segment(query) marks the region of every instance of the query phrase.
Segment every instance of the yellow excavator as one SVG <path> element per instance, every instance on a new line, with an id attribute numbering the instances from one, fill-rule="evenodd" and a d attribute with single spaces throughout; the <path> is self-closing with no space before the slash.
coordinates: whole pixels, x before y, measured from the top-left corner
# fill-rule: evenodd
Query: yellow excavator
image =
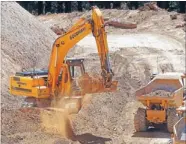
<path id="1" fill-rule="evenodd" d="M 96 7 L 92 7 L 92 18 L 82 18 L 67 32 L 63 35 L 58 37 L 55 41 L 53 45 L 48 68 L 47 70 L 37 70 L 17 72 L 15 75 L 10 77 L 10 94 L 18 96 L 27 96 L 23 105 L 25 107 L 46 107 L 50 106 L 53 99 L 57 100 L 64 97 L 81 99 L 85 94 L 93 93 L 108 92 L 115 91 L 117 88 L 117 81 L 113 81 L 113 74 L 110 63 L 109 58 L 109 54 L 107 40 L 107 36 L 105 30 L 104 20 L 101 11 Z M 70 59 L 66 58 L 68 52 L 77 43 L 91 33 L 92 33 L 96 41 L 101 67 L 101 75 L 96 77 L 90 76 L 85 70 L 83 63 L 84 59 Z M 77 73 L 76 69 L 80 71 L 79 76 L 77 81 L 76 77 Z"/>

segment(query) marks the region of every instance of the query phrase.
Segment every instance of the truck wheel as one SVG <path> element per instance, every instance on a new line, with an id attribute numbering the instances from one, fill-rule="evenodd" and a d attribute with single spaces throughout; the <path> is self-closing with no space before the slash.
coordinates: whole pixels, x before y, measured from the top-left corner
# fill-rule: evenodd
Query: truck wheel
<path id="1" fill-rule="evenodd" d="M 168 109 L 167 114 L 167 129 L 171 134 L 173 131 L 173 127 L 175 124 L 179 119 L 176 112 L 176 109 Z"/>
<path id="2" fill-rule="evenodd" d="M 173 142 L 172 137 L 168 142 L 168 144 L 173 144 Z"/>
<path id="3" fill-rule="evenodd" d="M 148 127 L 147 125 L 146 114 L 146 110 L 141 108 L 138 108 L 137 112 L 134 117 L 134 125 L 136 132 L 142 131 L 146 131 Z"/>

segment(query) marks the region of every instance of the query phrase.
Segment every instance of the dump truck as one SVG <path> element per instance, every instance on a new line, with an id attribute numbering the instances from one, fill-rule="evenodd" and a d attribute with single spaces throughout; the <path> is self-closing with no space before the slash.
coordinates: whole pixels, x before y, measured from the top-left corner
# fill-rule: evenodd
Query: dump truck
<path id="1" fill-rule="evenodd" d="M 143 104 L 144 108 L 138 108 L 138 109 L 134 117 L 134 123 L 135 129 L 137 132 L 141 131 L 145 131 L 147 130 L 149 126 L 151 126 L 155 127 L 160 124 L 166 124 L 167 126 L 167 130 L 171 133 L 173 132 L 173 128 L 174 124 L 178 121 L 176 110 L 180 105 L 181 107 L 184 97 L 184 92 L 185 74 L 181 73 L 170 73 L 166 72 L 168 73 L 164 73 L 156 75 L 147 85 L 140 89 L 136 91 L 136 96 L 137 100 Z"/>
<path id="2" fill-rule="evenodd" d="M 180 118 L 176 123 L 173 128 L 173 132 L 172 139 L 171 138 L 170 144 L 185 144 L 186 142 L 186 100 L 184 103 L 183 101 L 183 106 L 179 107 L 177 110 L 177 112 Z"/>

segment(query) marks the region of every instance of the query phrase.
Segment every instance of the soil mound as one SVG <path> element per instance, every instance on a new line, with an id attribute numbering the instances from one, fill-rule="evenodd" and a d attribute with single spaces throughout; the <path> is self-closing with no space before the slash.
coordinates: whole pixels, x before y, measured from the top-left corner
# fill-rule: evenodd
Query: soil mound
<path id="1" fill-rule="evenodd" d="M 37 20 L 37 19 L 15 2 L 1 2 L 2 21 L 1 26 L 2 32 L 1 36 L 2 58 L 2 96 L 2 102 L 1 100 L 2 107 L 7 106 L 11 107 L 18 104 L 19 102 L 11 96 L 9 96 L 8 88 L 9 76 L 13 74 L 17 71 L 21 71 L 23 69 L 38 67 L 48 67 L 48 61 L 50 56 L 51 48 L 56 36 L 53 31 L 49 29 L 44 25 Z"/>
<path id="2" fill-rule="evenodd" d="M 170 97 L 172 93 L 167 91 L 162 90 L 158 90 L 156 91 L 155 91 L 145 95 L 146 96 L 152 97 L 153 96 L 167 97 Z"/>

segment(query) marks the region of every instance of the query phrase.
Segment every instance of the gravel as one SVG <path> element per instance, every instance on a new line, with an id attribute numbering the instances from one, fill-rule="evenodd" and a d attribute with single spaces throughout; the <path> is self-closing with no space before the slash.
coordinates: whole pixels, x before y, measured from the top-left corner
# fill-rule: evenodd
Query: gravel
<path id="1" fill-rule="evenodd" d="M 148 94 L 147 94 L 143 96 L 150 96 L 148 97 L 157 96 L 164 97 L 168 97 L 172 96 L 172 93 L 164 90 L 157 90 L 155 91 L 154 91 Z"/>

